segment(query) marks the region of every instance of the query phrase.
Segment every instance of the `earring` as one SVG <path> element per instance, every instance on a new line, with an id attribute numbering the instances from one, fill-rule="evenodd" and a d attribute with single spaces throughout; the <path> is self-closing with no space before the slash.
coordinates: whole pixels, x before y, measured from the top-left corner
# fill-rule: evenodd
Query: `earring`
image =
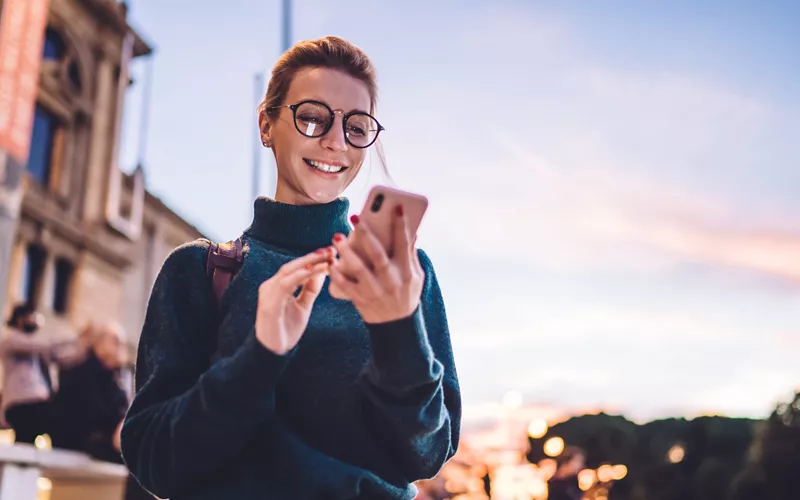
<path id="1" fill-rule="evenodd" d="M 271 147 L 270 143 L 267 141 L 265 140 L 262 142 L 263 146 L 268 148 Z"/>

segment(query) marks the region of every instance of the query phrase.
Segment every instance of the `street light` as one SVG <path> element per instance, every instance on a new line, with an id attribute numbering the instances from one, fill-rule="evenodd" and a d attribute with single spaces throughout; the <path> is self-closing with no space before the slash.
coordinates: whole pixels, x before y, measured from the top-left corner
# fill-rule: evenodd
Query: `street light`
<path id="1" fill-rule="evenodd" d="M 538 418 L 533 420 L 529 423 L 528 430 L 528 435 L 533 439 L 539 439 L 545 436 L 548 430 L 548 425 L 546 421 L 542 418 Z"/>
<path id="2" fill-rule="evenodd" d="M 543 450 L 546 455 L 552 457 L 556 457 L 560 455 L 563 451 L 565 446 L 564 440 L 560 437 L 554 437 L 547 440 L 544 444 Z"/>

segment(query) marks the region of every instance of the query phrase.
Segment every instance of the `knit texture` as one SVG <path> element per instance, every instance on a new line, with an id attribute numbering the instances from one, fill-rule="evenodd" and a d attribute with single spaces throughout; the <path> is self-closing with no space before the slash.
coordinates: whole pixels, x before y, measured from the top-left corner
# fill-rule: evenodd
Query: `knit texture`
<path id="1" fill-rule="evenodd" d="M 329 296 L 327 281 L 314 306 L 308 326 L 299 344 L 286 355 L 277 355 L 261 345 L 254 336 L 258 286 L 288 261 L 329 244 L 335 232 L 348 233 L 348 201 L 341 198 L 325 205 L 295 206 L 261 198 L 256 201 L 254 221 L 244 234 L 244 264 L 216 306 L 204 268 L 209 242 L 201 239 L 178 248 L 165 261 L 153 288 L 141 337 L 136 368 L 136 394 L 122 430 L 122 454 L 127 465 L 142 485 L 159 497 L 173 500 L 248 499 L 303 500 L 412 499 L 416 493 L 410 482 L 435 475 L 457 449 L 461 411 L 460 393 L 442 296 L 430 261 L 423 251 L 418 254 L 426 275 L 421 305 L 411 317 L 389 323 L 366 325 L 352 304 Z"/>

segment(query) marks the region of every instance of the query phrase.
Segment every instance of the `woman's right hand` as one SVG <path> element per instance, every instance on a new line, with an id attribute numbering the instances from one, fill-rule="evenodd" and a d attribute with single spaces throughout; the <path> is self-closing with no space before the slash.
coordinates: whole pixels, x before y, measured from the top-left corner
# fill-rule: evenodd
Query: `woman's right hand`
<path id="1" fill-rule="evenodd" d="M 327 247 L 296 259 L 283 265 L 276 274 L 261 284 L 258 291 L 258 301 L 255 325 L 256 336 L 260 343 L 276 354 L 283 355 L 296 346 L 307 326 L 313 304 L 320 292 L 329 268 L 333 255 L 333 248 Z M 297 287 L 301 287 L 300 293 L 296 296 Z"/>

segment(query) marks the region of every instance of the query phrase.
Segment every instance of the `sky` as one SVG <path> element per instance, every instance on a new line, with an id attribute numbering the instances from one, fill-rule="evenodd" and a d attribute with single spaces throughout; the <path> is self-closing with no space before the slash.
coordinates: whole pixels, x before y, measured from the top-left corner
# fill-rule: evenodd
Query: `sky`
<path id="1" fill-rule="evenodd" d="M 398 187 L 426 194 L 431 201 L 418 241 L 432 259 L 444 294 L 467 420 L 517 390 L 526 404 L 549 403 L 573 410 L 599 406 L 638 419 L 714 413 L 761 418 L 800 385 L 800 173 L 797 146 L 800 142 L 800 2 L 634 2 L 423 1 L 338 3 L 320 0 L 294 1 L 293 41 L 334 34 L 363 47 L 377 66 L 380 91 L 378 114 L 392 178 Z M 215 240 L 237 237 L 252 219 L 251 175 L 256 128 L 254 74 L 269 71 L 281 51 L 280 1 L 242 0 L 224 3 L 196 0 L 131 0 L 131 23 L 155 48 L 153 59 L 137 62 L 127 104 L 122 159 L 126 170 L 143 161 L 148 189 Z M 345 194 L 357 213 L 371 184 L 387 182 L 371 162 Z M 261 162 L 261 195 L 274 195 L 274 163 L 264 151 Z M 147 68 L 152 69 L 148 95 Z"/>

